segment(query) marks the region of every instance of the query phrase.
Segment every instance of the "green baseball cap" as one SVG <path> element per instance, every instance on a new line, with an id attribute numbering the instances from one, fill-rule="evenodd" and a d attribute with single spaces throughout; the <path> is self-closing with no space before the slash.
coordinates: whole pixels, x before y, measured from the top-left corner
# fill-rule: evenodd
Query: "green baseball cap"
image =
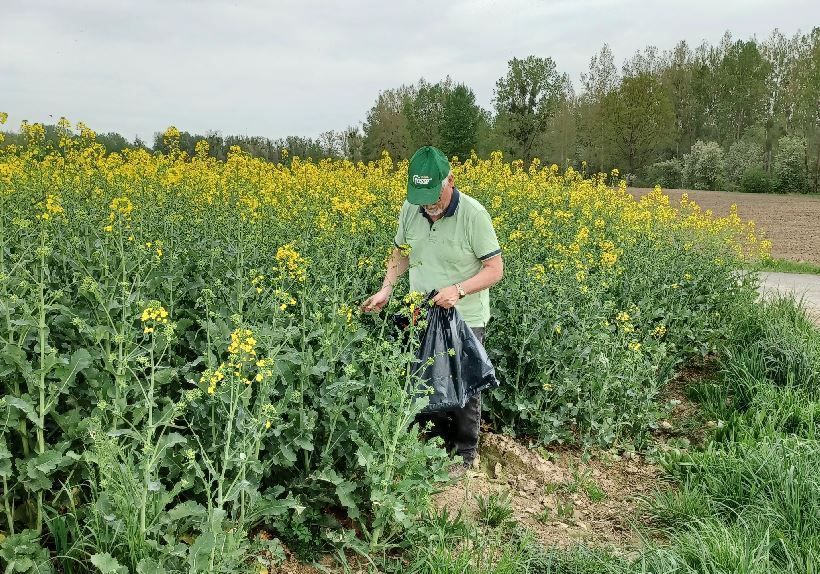
<path id="1" fill-rule="evenodd" d="M 414 153 L 409 162 L 407 186 L 408 192 L 407 200 L 412 204 L 419 205 L 426 205 L 436 203 L 440 197 L 442 181 L 449 175 L 450 165 L 444 153 L 435 147 L 431 146 L 424 146 Z"/>

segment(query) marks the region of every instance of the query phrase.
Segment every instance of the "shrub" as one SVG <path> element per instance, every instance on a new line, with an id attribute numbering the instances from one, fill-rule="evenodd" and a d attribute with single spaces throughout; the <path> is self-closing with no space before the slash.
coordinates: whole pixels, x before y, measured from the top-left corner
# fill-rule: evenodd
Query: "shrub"
<path id="1" fill-rule="evenodd" d="M 683 175 L 683 162 L 678 158 L 671 159 L 655 163 L 646 168 L 646 175 L 647 183 L 651 186 L 659 185 L 663 188 L 671 189 L 680 188 L 682 183 Z"/>
<path id="2" fill-rule="evenodd" d="M 748 139 L 743 139 L 732 144 L 726 154 L 725 165 L 726 184 L 729 190 L 736 191 L 749 191 L 744 188 L 744 179 L 751 170 L 757 170 L 757 176 L 761 172 L 766 173 L 763 170 L 763 149 L 759 142 Z M 764 192 L 755 188 L 754 192 Z"/>
<path id="3" fill-rule="evenodd" d="M 785 136 L 778 141 L 773 160 L 773 172 L 775 188 L 778 193 L 809 193 L 809 182 L 806 164 L 806 142 L 804 138 L 793 136 Z"/>
<path id="4" fill-rule="evenodd" d="M 684 186 L 695 189 L 714 190 L 723 189 L 725 185 L 724 173 L 725 169 L 725 155 L 723 150 L 717 142 L 705 142 L 698 140 L 692 147 L 689 154 L 684 154 L 683 161 L 683 180 Z"/>
<path id="5" fill-rule="evenodd" d="M 750 193 L 768 193 L 773 191 L 772 180 L 770 176 L 762 167 L 754 166 L 745 171 L 739 185 L 739 191 Z"/>

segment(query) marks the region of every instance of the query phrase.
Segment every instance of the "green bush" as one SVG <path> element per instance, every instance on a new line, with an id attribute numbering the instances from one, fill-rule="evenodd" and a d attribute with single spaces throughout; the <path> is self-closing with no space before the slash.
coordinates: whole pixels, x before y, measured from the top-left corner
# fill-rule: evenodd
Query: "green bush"
<path id="1" fill-rule="evenodd" d="M 685 187 L 702 190 L 716 190 L 725 189 L 725 152 L 717 142 L 705 142 L 698 140 L 692 147 L 689 153 L 683 155 L 683 183 Z"/>
<path id="2" fill-rule="evenodd" d="M 727 151 L 725 160 L 726 182 L 728 189 L 732 191 L 743 191 L 761 193 L 760 186 L 753 189 L 745 189 L 747 176 L 750 173 L 754 174 L 765 173 L 763 163 L 763 145 L 751 138 L 746 138 L 733 143 Z M 753 186 L 755 182 L 750 182 Z"/>
<path id="3" fill-rule="evenodd" d="M 793 136 L 785 136 L 778 141 L 773 160 L 773 172 L 776 191 L 780 193 L 808 193 L 810 189 L 807 166 L 806 142 L 804 138 Z"/>
<path id="4" fill-rule="evenodd" d="M 646 182 L 651 186 L 659 185 L 663 188 L 670 189 L 680 188 L 682 183 L 683 175 L 683 164 L 681 160 L 676 157 L 671 159 L 655 163 L 646 168 Z"/>
<path id="5" fill-rule="evenodd" d="M 748 193 L 768 193 L 773 191 L 772 180 L 768 173 L 761 167 L 756 166 L 748 169 L 744 172 L 738 187 L 740 191 Z"/>

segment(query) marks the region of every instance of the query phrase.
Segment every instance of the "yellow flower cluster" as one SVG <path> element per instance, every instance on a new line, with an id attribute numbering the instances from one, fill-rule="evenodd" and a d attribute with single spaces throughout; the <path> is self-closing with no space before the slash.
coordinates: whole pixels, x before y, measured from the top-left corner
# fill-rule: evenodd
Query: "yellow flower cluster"
<path id="1" fill-rule="evenodd" d="M 345 303 L 341 305 L 337 311 L 337 314 L 341 317 L 345 319 L 346 323 L 351 323 L 353 318 L 354 312 L 353 307 Z"/>
<path id="2" fill-rule="evenodd" d="M 407 306 L 406 311 L 409 317 L 414 317 L 416 310 L 419 309 L 423 302 L 425 297 L 424 293 L 416 291 L 413 291 L 404 296 L 404 302 Z"/>
<path id="3" fill-rule="evenodd" d="M 238 328 L 231 333 L 231 343 L 229 344 L 228 351 L 230 355 L 237 356 L 256 356 L 256 349 L 255 347 L 257 342 L 253 335 L 253 333 L 250 329 Z"/>
<path id="4" fill-rule="evenodd" d="M 109 206 L 110 212 L 109 219 L 112 220 L 118 216 L 128 219 L 134 207 L 132 201 L 127 197 L 115 197 L 111 202 Z"/>
<path id="5" fill-rule="evenodd" d="M 168 144 L 171 142 L 180 138 L 181 133 L 177 127 L 173 126 L 169 126 L 163 134 L 164 143 Z"/>
<path id="6" fill-rule="evenodd" d="M 201 380 L 202 383 L 207 384 L 207 393 L 211 395 L 215 394 L 217 386 L 225 377 L 225 364 L 220 364 L 215 370 L 207 369 L 203 374 Z"/>
<path id="7" fill-rule="evenodd" d="M 275 289 L 274 294 L 276 302 L 280 311 L 284 311 L 288 309 L 288 307 L 296 305 L 296 299 L 289 293 L 283 290 L 279 289 Z"/>
<path id="8" fill-rule="evenodd" d="M 294 247 L 291 243 L 278 248 L 275 256 L 278 263 L 278 269 L 281 275 L 285 276 L 300 282 L 304 282 L 306 278 L 306 263 L 304 259 Z"/>
<path id="9" fill-rule="evenodd" d="M 169 323 L 169 314 L 167 310 L 156 301 L 152 301 L 142 312 L 140 319 L 143 324 L 144 328 L 143 330 L 144 334 L 150 334 L 154 332 L 156 326 L 161 324 L 164 325 Z"/>
<path id="10" fill-rule="evenodd" d="M 265 277 L 264 275 L 258 274 L 254 271 L 251 279 L 251 283 L 257 294 L 261 294 L 264 289 L 263 284 Z"/>
<path id="11" fill-rule="evenodd" d="M 129 220 L 134 207 L 130 199 L 126 197 L 116 197 L 109 203 L 109 211 L 108 222 L 104 229 L 107 232 L 112 232 L 115 221 L 120 220 L 125 221 Z"/>
<path id="12" fill-rule="evenodd" d="M 63 215 L 65 211 L 60 202 L 60 198 L 56 194 L 48 193 L 44 201 L 38 203 L 38 205 L 42 211 L 37 216 L 39 219 L 46 220 L 52 219 L 58 216 Z"/>
<path id="13" fill-rule="evenodd" d="M 273 360 L 265 358 L 257 358 L 256 341 L 251 329 L 239 328 L 231 332 L 231 341 L 228 347 L 228 361 L 221 363 L 216 369 L 207 369 L 203 372 L 200 382 L 206 386 L 207 393 L 211 395 L 215 394 L 219 384 L 229 376 L 232 382 L 242 382 L 246 385 L 250 385 L 253 381 L 260 382 L 269 379 L 273 376 Z M 251 370 L 249 374 L 243 372 L 247 366 Z M 257 369 L 253 374 L 253 367 Z"/>
<path id="14" fill-rule="evenodd" d="M 35 123 L 31 124 L 24 120 L 21 124 L 20 132 L 24 134 L 29 145 L 35 147 L 45 139 L 45 128 L 43 124 L 39 123 Z"/>
<path id="15" fill-rule="evenodd" d="M 271 428 L 272 424 L 271 420 L 275 418 L 278 414 L 276 406 L 270 403 L 266 403 L 262 405 L 261 412 L 262 417 L 265 421 L 263 426 L 266 430 Z"/>
<path id="16" fill-rule="evenodd" d="M 272 366 L 272 360 L 263 358 L 256 361 L 256 366 L 258 370 L 255 377 L 255 381 L 260 382 L 273 376 Z"/>

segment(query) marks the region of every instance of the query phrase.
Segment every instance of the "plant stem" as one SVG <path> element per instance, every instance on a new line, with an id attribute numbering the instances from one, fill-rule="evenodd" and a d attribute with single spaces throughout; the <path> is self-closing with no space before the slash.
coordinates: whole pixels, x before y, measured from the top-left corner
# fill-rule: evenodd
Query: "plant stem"
<path id="1" fill-rule="evenodd" d="M 9 530 L 9 532 L 12 536 L 15 534 L 15 530 L 13 516 L 13 512 L 10 504 L 9 499 L 10 494 L 6 477 L 3 477 L 3 495 L 4 507 Z"/>
<path id="2" fill-rule="evenodd" d="M 232 439 L 232 433 L 237 403 L 235 396 L 235 383 L 232 375 L 231 380 L 231 406 L 228 421 L 227 434 L 220 475 L 218 486 L 218 508 L 222 509 L 224 503 L 223 496 L 223 486 Z"/>
<path id="3" fill-rule="evenodd" d="M 37 438 L 37 454 L 42 455 L 45 451 L 44 429 L 45 415 L 45 380 L 46 374 L 45 369 L 46 347 L 46 327 L 45 277 L 46 254 L 45 249 L 45 230 L 42 228 L 40 246 L 40 263 L 38 287 L 39 303 L 38 316 L 39 370 L 38 385 L 39 399 Z M 36 531 L 39 536 L 42 532 L 43 515 L 42 517 L 43 498 L 42 491 L 39 491 L 37 497 L 37 508 Z"/>
<path id="4" fill-rule="evenodd" d="M 124 386 L 125 366 L 124 368 L 125 358 L 125 334 L 127 322 L 127 302 L 128 296 L 126 287 L 127 285 L 127 272 L 123 236 L 122 223 L 118 227 L 118 247 L 120 259 L 120 273 L 121 307 L 120 335 L 118 345 L 118 355 L 117 374 L 115 378 L 115 403 L 120 408 L 120 391 Z M 116 425 L 117 418 L 114 416 L 114 425 Z"/>

